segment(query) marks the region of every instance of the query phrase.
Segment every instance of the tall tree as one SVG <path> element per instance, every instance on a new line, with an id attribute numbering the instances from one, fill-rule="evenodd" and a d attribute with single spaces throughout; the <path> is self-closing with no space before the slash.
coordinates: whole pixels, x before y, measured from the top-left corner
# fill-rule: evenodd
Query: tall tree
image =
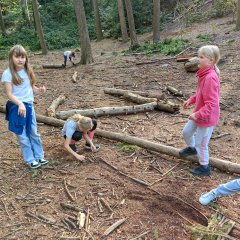
<path id="1" fill-rule="evenodd" d="M 240 30 L 240 0 L 238 0 L 237 3 L 237 14 L 236 12 L 237 17 L 236 26 L 236 30 Z"/>
<path id="2" fill-rule="evenodd" d="M 94 15 L 95 17 L 96 32 L 97 40 L 99 41 L 103 39 L 103 35 L 102 30 L 100 16 L 98 2 L 98 0 L 93 0 Z"/>
<path id="3" fill-rule="evenodd" d="M 3 37 L 4 36 L 6 35 L 6 30 L 4 21 L 2 13 L 2 8 L 0 3 L 0 25 Z"/>
<path id="4" fill-rule="evenodd" d="M 22 15 L 24 20 L 28 23 L 29 26 L 31 23 L 30 16 L 28 8 L 28 1 L 26 0 L 21 0 Z"/>
<path id="5" fill-rule="evenodd" d="M 45 41 L 42 27 L 41 23 L 40 14 L 38 9 L 38 5 L 39 5 L 37 1 L 38 0 L 32 0 L 33 12 L 34 17 L 36 26 L 37 33 L 40 43 L 42 51 L 43 54 L 47 54 L 47 47 Z"/>
<path id="6" fill-rule="evenodd" d="M 153 27 L 153 42 L 156 43 L 160 41 L 160 0 L 153 0 L 153 25 L 152 23 Z"/>
<path id="7" fill-rule="evenodd" d="M 124 10 L 124 6 L 122 0 L 118 0 L 118 8 L 120 23 L 122 35 L 122 38 L 123 42 L 127 42 L 128 40 L 128 36 L 126 23 Z"/>
<path id="8" fill-rule="evenodd" d="M 81 54 L 81 58 L 80 63 L 83 64 L 87 64 L 93 62 L 92 52 L 91 47 L 88 29 L 85 13 L 84 7 L 83 0 L 74 0 L 74 4 L 76 13 L 78 26 L 80 37 Z"/>
<path id="9" fill-rule="evenodd" d="M 127 13 L 129 29 L 131 42 L 132 45 L 136 43 L 138 43 L 135 27 L 135 25 L 133 13 L 132 7 L 131 0 L 125 0 L 125 2 Z"/>

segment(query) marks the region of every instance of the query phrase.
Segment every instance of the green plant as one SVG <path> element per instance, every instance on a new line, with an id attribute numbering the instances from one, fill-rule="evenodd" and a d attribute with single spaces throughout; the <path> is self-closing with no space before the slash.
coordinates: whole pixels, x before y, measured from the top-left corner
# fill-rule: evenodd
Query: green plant
<path id="1" fill-rule="evenodd" d="M 203 35 L 205 34 L 200 34 L 197 36 L 197 40 L 198 39 L 202 42 L 208 42 L 212 40 L 213 36 L 209 34 Z"/>
<path id="2" fill-rule="evenodd" d="M 145 42 L 145 43 L 141 45 L 139 44 L 135 44 L 130 47 L 128 51 L 127 49 L 127 53 L 137 53 L 150 54 L 158 52 L 160 52 L 166 55 L 173 55 L 178 53 L 182 51 L 188 45 L 189 41 L 184 39 L 175 39 L 169 38 L 171 39 L 166 39 L 158 43 L 153 43 Z"/>
<path id="3" fill-rule="evenodd" d="M 131 145 L 126 143 L 117 143 L 117 145 L 121 150 L 122 151 L 128 153 L 135 152 L 139 150 L 140 149 L 139 147 L 135 145 Z"/>
<path id="4" fill-rule="evenodd" d="M 33 178 L 37 177 L 39 173 L 39 170 L 37 169 L 31 169 L 31 173 Z"/>

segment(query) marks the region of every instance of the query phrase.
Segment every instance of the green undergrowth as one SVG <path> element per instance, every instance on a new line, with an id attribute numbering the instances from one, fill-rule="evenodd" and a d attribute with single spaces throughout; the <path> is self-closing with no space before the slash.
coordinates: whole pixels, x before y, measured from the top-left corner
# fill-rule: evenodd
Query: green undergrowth
<path id="1" fill-rule="evenodd" d="M 135 53 L 140 53 L 148 55 L 151 54 L 158 52 L 159 52 L 165 55 L 174 55 L 179 53 L 185 49 L 188 46 L 189 42 L 188 40 L 184 39 L 178 39 L 168 38 L 170 39 L 166 39 L 157 43 L 154 43 L 146 42 L 143 44 L 134 44 L 129 48 L 130 49 L 124 52 L 132 54 Z"/>
<path id="2" fill-rule="evenodd" d="M 140 148 L 138 146 L 125 143 L 117 143 L 117 145 L 121 150 L 122 151 L 126 153 L 130 153 L 139 151 Z"/>

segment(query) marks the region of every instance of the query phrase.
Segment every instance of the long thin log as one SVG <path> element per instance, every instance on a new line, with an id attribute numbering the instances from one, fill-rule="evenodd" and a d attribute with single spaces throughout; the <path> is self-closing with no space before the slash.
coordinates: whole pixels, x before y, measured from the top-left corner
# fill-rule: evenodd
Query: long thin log
<path id="1" fill-rule="evenodd" d="M 96 131 L 96 135 L 110 139 L 118 141 L 125 142 L 131 144 L 136 145 L 143 148 L 158 152 L 175 157 L 180 158 L 179 153 L 180 149 L 164 145 L 146 140 L 139 138 L 130 136 L 126 136 L 126 135 L 107 131 L 98 129 Z M 210 157 L 210 162 L 212 166 L 218 168 L 219 170 L 228 172 L 233 173 L 240 174 L 240 164 L 239 164 L 224 160 Z M 50 125 L 58 127 L 62 127 L 64 125 L 65 121 L 49 117 L 47 117 L 37 114 L 37 121 L 40 122 Z M 189 156 L 185 158 L 182 159 L 198 162 L 197 156 Z M 5 107 L 1 106 L 0 107 L 0 112 L 6 113 L 5 112 Z"/>
<path id="2" fill-rule="evenodd" d="M 60 95 L 59 97 L 53 100 L 53 101 L 47 110 L 47 116 L 51 117 L 55 117 L 57 107 L 62 104 L 63 104 L 65 100 L 65 96 L 64 95 Z"/>
<path id="3" fill-rule="evenodd" d="M 63 68 L 65 67 L 61 64 L 62 65 L 43 65 L 41 66 L 45 69 L 58 69 Z"/>
<path id="4" fill-rule="evenodd" d="M 160 93 L 159 95 L 159 93 L 149 92 L 140 91 L 128 90 L 112 88 L 105 88 L 104 91 L 105 95 L 106 94 L 117 96 L 122 96 L 129 93 L 137 94 L 141 96 L 151 98 L 164 99 L 164 95 Z"/>
<path id="5" fill-rule="evenodd" d="M 56 117 L 64 120 L 75 114 L 80 114 L 84 116 L 91 117 L 97 117 L 109 115 L 128 114 L 134 114 L 140 112 L 142 112 L 153 111 L 156 106 L 157 108 L 157 103 L 155 102 L 151 103 L 150 103 L 139 105 L 128 106 L 116 107 L 106 107 L 90 109 L 82 110 L 75 109 L 67 111 L 61 111 L 57 113 L 56 112 Z"/>
<path id="6" fill-rule="evenodd" d="M 97 135 L 103 137 L 114 140 L 127 143 L 141 147 L 147 149 L 158 152 L 175 157 L 180 158 L 179 153 L 180 149 L 179 149 L 169 146 L 164 145 L 146 140 L 140 138 L 129 136 L 122 134 L 111 132 L 110 132 L 103 130 L 97 129 L 96 132 Z M 211 166 L 227 172 L 236 173 L 240 174 L 240 164 L 235 163 L 228 161 L 211 157 L 210 156 L 210 160 Z M 190 156 L 183 158 L 191 161 L 198 162 L 198 160 L 197 156 Z"/>
<path id="7" fill-rule="evenodd" d="M 129 100 L 135 103 L 142 104 L 156 102 L 157 100 L 157 98 L 150 98 L 144 97 L 138 94 L 130 93 L 132 92 L 128 92 L 123 95 L 124 99 Z"/>

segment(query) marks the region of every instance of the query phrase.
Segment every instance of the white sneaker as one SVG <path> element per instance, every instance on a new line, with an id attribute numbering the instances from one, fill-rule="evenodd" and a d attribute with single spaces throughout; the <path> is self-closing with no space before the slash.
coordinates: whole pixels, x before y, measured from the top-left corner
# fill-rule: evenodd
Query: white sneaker
<path id="1" fill-rule="evenodd" d="M 49 161 L 45 159 L 39 159 L 38 162 L 39 163 L 42 165 L 45 165 L 49 163 Z"/>
<path id="2" fill-rule="evenodd" d="M 216 189 L 212 190 L 211 191 L 204 194 L 199 198 L 199 202 L 203 205 L 207 205 L 211 202 L 216 200 L 217 196 L 215 190 Z"/>
<path id="3" fill-rule="evenodd" d="M 30 168 L 35 169 L 39 168 L 41 165 L 38 161 L 35 160 L 29 164 Z"/>

